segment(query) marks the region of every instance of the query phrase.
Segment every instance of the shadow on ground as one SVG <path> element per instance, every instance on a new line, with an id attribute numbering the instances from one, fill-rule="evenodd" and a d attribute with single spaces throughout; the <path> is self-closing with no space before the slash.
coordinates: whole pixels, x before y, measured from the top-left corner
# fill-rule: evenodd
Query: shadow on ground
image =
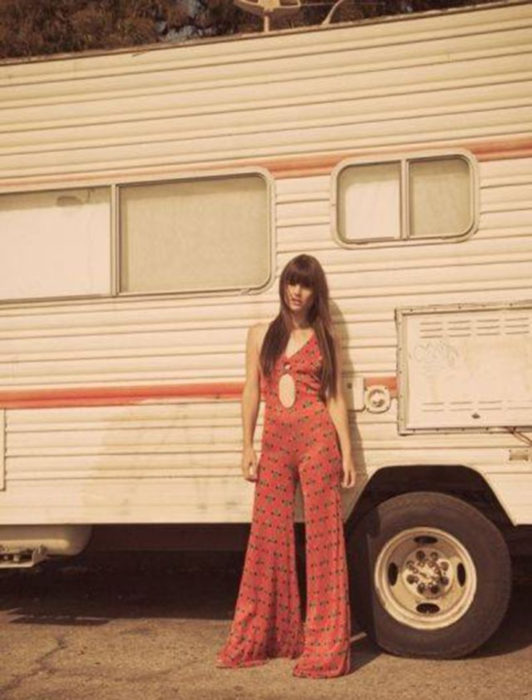
<path id="1" fill-rule="evenodd" d="M 183 619 L 230 620 L 234 609 L 244 558 L 243 552 L 134 552 L 114 553 L 106 552 L 80 556 L 73 560 L 44 562 L 31 569 L 9 569 L 0 571 L 0 609 L 9 614 L 9 624 L 49 624 L 73 626 L 99 626 L 116 619 L 176 618 Z M 490 656 L 529 646 L 532 641 L 532 610 L 529 603 L 532 592 L 532 557 L 515 557 L 514 562 L 514 584 L 509 609 L 503 623 L 492 638 L 476 652 L 474 656 Z M 303 610 L 305 603 L 305 585 L 304 562 L 298 560 L 298 569 Z M 353 635 L 362 632 L 353 620 Z"/>

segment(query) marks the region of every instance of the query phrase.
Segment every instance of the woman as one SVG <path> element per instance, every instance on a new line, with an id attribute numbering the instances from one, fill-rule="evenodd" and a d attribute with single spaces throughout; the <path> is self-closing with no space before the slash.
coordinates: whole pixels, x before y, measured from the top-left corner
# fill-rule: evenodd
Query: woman
<path id="1" fill-rule="evenodd" d="M 356 480 L 351 450 L 347 412 L 341 386 L 340 348 L 330 319 L 327 282 L 322 267 L 315 257 L 303 254 L 291 260 L 284 268 L 279 282 L 280 312 L 272 322 L 255 324 L 248 330 L 246 356 L 246 380 L 242 401 L 244 444 L 241 466 L 244 478 L 256 482 L 252 521 L 235 613 L 228 639 L 216 658 L 217 667 L 232 668 L 262 664 L 272 657 L 298 658 L 293 670 L 293 676 L 316 678 L 339 676 L 348 672 L 350 664 L 350 610 L 347 569 L 339 486 L 352 487 Z M 307 606 L 306 621 L 302 623 L 295 556 L 294 525 L 294 498 L 298 478 L 301 483 L 305 511 Z M 266 400 L 261 456 L 258 464 L 253 445 L 253 437 L 261 394 L 262 388 Z"/>

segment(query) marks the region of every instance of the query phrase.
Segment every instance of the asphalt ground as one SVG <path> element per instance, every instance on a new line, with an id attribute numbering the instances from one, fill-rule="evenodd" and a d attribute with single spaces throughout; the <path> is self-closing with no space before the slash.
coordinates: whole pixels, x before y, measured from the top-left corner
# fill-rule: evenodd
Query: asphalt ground
<path id="1" fill-rule="evenodd" d="M 359 698 L 366 700 L 417 700 L 429 698 L 520 700 L 532 697 L 532 558 L 514 558 L 514 577 L 512 597 L 506 618 L 491 639 L 468 658 L 453 660 L 430 660 L 399 657 L 382 652 L 355 624 L 352 640 L 352 670 L 348 675 L 331 679 L 304 679 L 291 676 L 294 659 L 272 659 L 265 665 L 244 669 L 218 669 L 214 665 L 216 651 L 225 641 L 234 609 L 243 562 L 243 553 L 198 552 L 190 553 L 132 553 L 83 556 L 69 562 L 40 564 L 34 569 L 0 571 L 0 697 L 4 700 L 133 700 L 207 699 L 211 700 Z"/>

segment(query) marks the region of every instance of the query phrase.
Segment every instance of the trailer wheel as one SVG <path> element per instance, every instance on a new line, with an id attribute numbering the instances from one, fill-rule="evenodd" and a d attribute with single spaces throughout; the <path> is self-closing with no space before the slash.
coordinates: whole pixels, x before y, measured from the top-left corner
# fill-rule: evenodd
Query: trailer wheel
<path id="1" fill-rule="evenodd" d="M 456 497 L 432 492 L 412 492 L 394 497 L 380 504 L 364 517 L 347 540 L 351 607 L 355 617 L 371 639 L 384 650 L 402 656 L 437 658 L 455 658 L 464 656 L 482 645 L 497 629 L 507 609 L 511 591 L 511 561 L 506 543 L 497 527 L 476 509 Z"/>

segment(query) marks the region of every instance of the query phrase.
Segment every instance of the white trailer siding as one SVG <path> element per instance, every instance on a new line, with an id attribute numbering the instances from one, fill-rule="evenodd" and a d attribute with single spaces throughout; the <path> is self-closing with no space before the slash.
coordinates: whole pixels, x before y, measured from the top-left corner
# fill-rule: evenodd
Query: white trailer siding
<path id="1" fill-rule="evenodd" d="M 356 25 L 113 53 L 4 63 L 0 68 L 0 193 L 197 175 L 253 167 L 271 172 L 274 194 L 273 276 L 262 293 L 129 296 L 0 303 L 0 394 L 4 392 L 5 428 L 4 484 L 0 494 L 0 524 L 130 522 L 248 522 L 253 489 L 240 475 L 241 431 L 239 396 L 217 399 L 157 396 L 157 390 L 175 386 L 243 382 L 246 328 L 252 323 L 273 318 L 278 308 L 278 275 L 286 262 L 301 251 L 316 255 L 324 266 L 330 286 L 334 316 L 344 339 L 345 379 L 395 377 L 397 342 L 394 311 L 397 306 L 518 301 L 531 296 L 532 258 L 532 5 L 525 3 L 392 18 Z M 478 159 L 480 190 L 478 229 L 467 241 L 435 241 L 350 248 L 338 245 L 331 233 L 331 171 L 346 158 L 467 149 Z M 532 460 L 510 461 L 509 450 L 523 445 L 506 433 L 451 433 L 398 436 L 396 399 L 386 413 L 357 410 L 351 416 L 360 487 L 380 467 L 405 464 L 465 464 L 485 475 L 515 524 L 530 522 Z M 9 404 L 6 391 L 35 392 L 38 408 Z M 143 386 L 153 389 L 154 397 L 129 399 L 119 389 Z M 72 406 L 64 394 L 55 407 L 53 391 L 73 390 Z M 343 493 L 346 517 L 356 495 Z M 255 437 L 259 449 L 262 427 L 262 408 Z M 51 407 L 45 407 L 38 391 L 45 391 Z M 102 391 L 91 405 L 90 390 Z M 303 517 L 298 493 L 298 518 Z"/>
<path id="2" fill-rule="evenodd" d="M 346 152 L 375 154 L 387 149 L 457 144 L 458 140 L 486 143 L 488 139 L 531 138 L 530 74 L 532 70 L 530 48 L 532 7 L 526 4 L 397 17 L 351 26 L 200 43 L 189 46 L 147 48 L 92 56 L 71 56 L 2 65 L 0 74 L 2 92 L 0 170 L 4 187 L 22 184 L 105 178 L 157 171 L 192 170 L 230 163 L 243 165 L 274 157 L 278 163 L 299 156 Z"/>

